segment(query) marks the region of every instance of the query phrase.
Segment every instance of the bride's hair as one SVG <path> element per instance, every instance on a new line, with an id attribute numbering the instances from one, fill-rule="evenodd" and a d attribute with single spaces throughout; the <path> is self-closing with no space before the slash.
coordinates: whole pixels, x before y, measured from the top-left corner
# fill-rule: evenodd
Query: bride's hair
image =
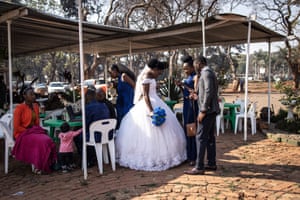
<path id="1" fill-rule="evenodd" d="M 148 67 L 152 69 L 156 68 L 160 70 L 163 70 L 167 68 L 168 66 L 166 62 L 162 62 L 155 58 L 151 59 L 148 63 Z"/>

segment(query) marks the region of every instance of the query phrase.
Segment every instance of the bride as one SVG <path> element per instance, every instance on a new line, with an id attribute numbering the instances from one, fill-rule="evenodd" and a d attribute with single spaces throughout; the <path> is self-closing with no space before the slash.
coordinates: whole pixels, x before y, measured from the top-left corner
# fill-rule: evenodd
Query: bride
<path id="1" fill-rule="evenodd" d="M 178 165 L 186 160 L 186 141 L 184 132 L 176 117 L 169 107 L 160 99 L 156 92 L 156 79 L 163 71 L 166 67 L 166 65 L 156 59 L 151 59 L 138 78 L 136 85 L 134 102 L 135 104 L 130 111 L 126 114 L 121 123 L 116 139 L 117 159 L 120 165 L 126 167 L 137 170 L 152 171 L 161 171 Z M 153 115 L 153 110 L 158 107 L 160 107 L 164 109 L 166 113 L 166 120 L 162 125 L 158 126 L 152 124 L 151 116 Z"/>

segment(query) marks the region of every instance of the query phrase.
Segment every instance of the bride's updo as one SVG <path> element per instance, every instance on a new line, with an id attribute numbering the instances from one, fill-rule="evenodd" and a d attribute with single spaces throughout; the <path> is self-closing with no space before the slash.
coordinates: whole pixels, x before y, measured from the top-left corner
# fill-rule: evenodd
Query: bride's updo
<path id="1" fill-rule="evenodd" d="M 155 58 L 153 58 L 147 63 L 149 64 L 147 64 L 149 68 L 153 69 L 156 68 L 160 70 L 164 70 L 164 69 L 168 68 L 168 66 L 166 62 L 162 62 Z"/>

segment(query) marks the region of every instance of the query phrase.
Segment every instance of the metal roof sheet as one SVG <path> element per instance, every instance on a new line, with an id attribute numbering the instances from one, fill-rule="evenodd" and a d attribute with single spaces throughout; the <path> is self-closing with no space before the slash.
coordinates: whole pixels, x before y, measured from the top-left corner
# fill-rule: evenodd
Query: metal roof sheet
<path id="1" fill-rule="evenodd" d="M 12 40 L 12 48 L 13 56 L 17 56 L 42 52 L 59 50 L 79 52 L 78 41 L 78 21 L 66 19 L 48 14 L 41 13 L 35 10 L 18 5 L 0 1 L 0 48 L 7 48 L 7 23 L 4 22 L 9 18 L 12 18 L 11 30 Z M 176 48 L 201 47 L 202 43 L 202 26 L 201 22 L 179 24 L 168 27 L 144 31 L 140 31 L 123 28 L 102 25 L 84 22 L 83 25 L 83 35 L 84 51 L 90 53 L 97 52 L 106 55 L 128 54 L 130 45 L 133 53 L 138 52 L 160 50 L 168 50 Z M 212 17 L 205 20 L 205 41 L 207 45 L 238 44 L 247 42 L 248 22 L 247 17 L 234 14 L 220 14 Z M 251 30 L 251 42 L 258 42 L 279 41 L 285 39 L 283 36 L 269 29 L 254 21 L 253 20 Z"/>

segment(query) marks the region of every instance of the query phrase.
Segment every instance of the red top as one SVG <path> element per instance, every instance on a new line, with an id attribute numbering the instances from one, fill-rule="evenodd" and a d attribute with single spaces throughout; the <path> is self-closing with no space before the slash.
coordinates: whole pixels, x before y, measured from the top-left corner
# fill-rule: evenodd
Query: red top
<path id="1" fill-rule="evenodd" d="M 33 110 L 27 105 L 24 103 L 17 105 L 14 112 L 14 121 L 13 125 L 14 129 L 14 137 L 15 139 L 19 137 L 20 134 L 24 132 L 27 128 L 32 126 L 33 125 L 37 125 L 38 127 L 40 122 L 39 115 L 39 107 L 37 103 L 34 103 L 33 106 Z"/>

